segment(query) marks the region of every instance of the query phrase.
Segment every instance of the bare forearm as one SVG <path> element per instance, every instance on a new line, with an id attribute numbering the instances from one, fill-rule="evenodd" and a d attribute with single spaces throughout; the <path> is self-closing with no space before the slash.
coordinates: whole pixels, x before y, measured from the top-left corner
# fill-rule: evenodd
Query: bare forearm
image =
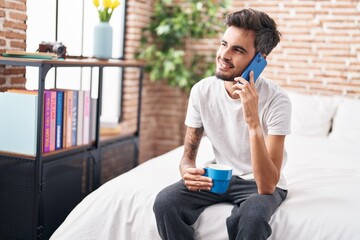
<path id="1" fill-rule="evenodd" d="M 254 174 L 254 177 L 258 187 L 258 192 L 261 194 L 270 194 L 274 191 L 279 179 L 280 174 L 278 169 L 271 158 L 266 145 L 262 131 L 260 125 L 254 129 L 249 130 L 250 143 L 251 152 L 252 166 Z"/>
<path id="2" fill-rule="evenodd" d="M 254 82 L 254 74 L 251 70 L 250 75 L 250 82 L 240 77 L 234 80 L 239 81 L 243 84 L 233 84 L 232 88 L 234 89 L 233 94 L 240 96 L 243 107 L 243 115 L 249 129 L 250 143 L 251 159 L 254 177 L 258 187 L 258 192 L 261 194 L 272 194 L 279 180 L 284 148 L 284 142 L 285 136 L 277 135 L 270 135 L 266 136 L 266 143 L 263 135 L 258 113 L 258 101 L 259 97 Z"/>
<path id="3" fill-rule="evenodd" d="M 206 190 L 210 190 L 213 184 L 211 179 L 203 175 L 205 172 L 203 168 L 196 168 L 196 157 L 199 146 L 204 130 L 203 128 L 192 128 L 188 127 L 186 133 L 184 147 L 184 153 L 179 166 L 182 178 L 183 178 L 185 186 L 191 191 Z"/>
<path id="4" fill-rule="evenodd" d="M 200 128 L 187 128 L 184 144 L 184 153 L 181 160 L 179 168 L 180 168 L 181 176 L 185 175 L 185 170 L 188 168 L 193 168 L 197 167 L 195 162 L 198 149 L 204 130 L 202 127 Z"/>

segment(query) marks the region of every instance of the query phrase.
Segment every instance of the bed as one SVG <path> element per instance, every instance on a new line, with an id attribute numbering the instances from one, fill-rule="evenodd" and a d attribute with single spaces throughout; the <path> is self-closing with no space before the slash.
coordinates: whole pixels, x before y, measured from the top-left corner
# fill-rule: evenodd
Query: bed
<path id="1" fill-rule="evenodd" d="M 293 105 L 292 118 L 292 134 L 286 138 L 286 148 L 288 155 L 288 162 L 284 169 L 289 191 L 287 198 L 273 215 L 270 221 L 273 231 L 269 239 L 277 240 L 292 239 L 302 240 L 341 239 L 349 240 L 360 238 L 360 230 L 359 223 L 360 209 L 360 100 L 341 97 L 306 95 L 295 93 L 289 93 Z M 88 240 L 95 239 L 144 240 L 156 240 L 160 238 L 157 232 L 152 206 L 157 193 L 166 186 L 179 180 L 178 164 L 183 150 L 182 146 L 167 153 L 152 159 L 140 165 L 132 170 L 109 181 L 87 196 L 68 216 L 50 239 L 66 239 Z M 225 220 L 232 208 L 231 204 L 222 203 L 207 207 L 194 225 L 196 240 L 218 240 L 227 239 Z M 198 154 L 198 166 L 202 165 L 214 158 L 210 141 L 203 136 Z"/>

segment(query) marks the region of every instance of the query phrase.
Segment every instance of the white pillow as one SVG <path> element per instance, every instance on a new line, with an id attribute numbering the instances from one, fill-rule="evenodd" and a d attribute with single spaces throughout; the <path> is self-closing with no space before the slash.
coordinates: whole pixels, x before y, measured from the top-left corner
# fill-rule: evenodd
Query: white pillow
<path id="1" fill-rule="evenodd" d="M 339 103 L 333 122 L 333 127 L 330 136 L 333 139 L 337 139 L 347 141 L 360 141 L 360 99 L 342 98 Z"/>
<path id="2" fill-rule="evenodd" d="M 330 96 L 310 95 L 293 92 L 288 92 L 292 105 L 291 132 L 294 136 L 295 135 L 310 137 L 327 137 L 330 131 L 333 116 L 334 116 L 337 104 L 337 99 Z"/>

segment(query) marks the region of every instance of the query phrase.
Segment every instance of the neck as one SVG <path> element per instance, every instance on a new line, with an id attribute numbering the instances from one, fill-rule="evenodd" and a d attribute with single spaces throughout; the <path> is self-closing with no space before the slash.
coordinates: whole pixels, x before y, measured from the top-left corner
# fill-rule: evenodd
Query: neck
<path id="1" fill-rule="evenodd" d="M 237 95 L 234 96 L 233 94 L 234 90 L 232 87 L 234 84 L 238 84 L 234 81 L 224 81 L 224 86 L 229 96 L 234 99 L 238 99 L 240 97 Z"/>

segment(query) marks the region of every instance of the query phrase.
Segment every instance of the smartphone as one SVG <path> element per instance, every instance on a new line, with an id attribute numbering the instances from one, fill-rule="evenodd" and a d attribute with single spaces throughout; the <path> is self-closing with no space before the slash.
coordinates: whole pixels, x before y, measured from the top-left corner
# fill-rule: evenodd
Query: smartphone
<path id="1" fill-rule="evenodd" d="M 259 77 L 261 73 L 264 69 L 266 67 L 267 63 L 266 59 L 264 58 L 263 57 L 259 51 L 251 61 L 242 74 L 241 77 L 247 80 L 248 81 L 250 81 L 250 76 L 249 76 L 251 69 L 254 73 L 254 81 L 255 83 L 258 77 Z"/>

